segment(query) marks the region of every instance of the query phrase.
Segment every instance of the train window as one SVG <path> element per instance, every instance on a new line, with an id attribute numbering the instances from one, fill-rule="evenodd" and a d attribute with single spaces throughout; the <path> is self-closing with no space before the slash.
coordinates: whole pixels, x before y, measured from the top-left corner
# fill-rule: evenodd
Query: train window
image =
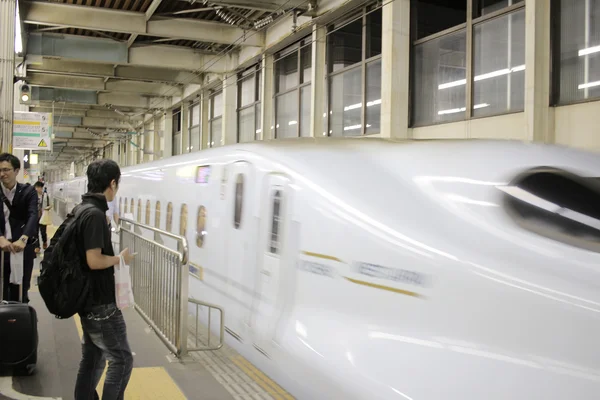
<path id="1" fill-rule="evenodd" d="M 137 217 L 137 222 L 140 223 L 141 223 L 142 219 L 142 203 L 141 199 L 138 199 Z"/>
<path id="2" fill-rule="evenodd" d="M 201 248 L 204 245 L 206 233 L 206 209 L 203 205 L 198 208 L 197 220 L 196 241 L 197 247 Z"/>
<path id="3" fill-rule="evenodd" d="M 130 204 L 130 213 L 132 214 L 132 218 L 134 218 L 135 208 L 135 203 L 133 198 L 132 197 Z"/>
<path id="4" fill-rule="evenodd" d="M 236 229 L 240 229 L 242 215 L 243 197 L 244 181 L 244 177 L 242 174 L 238 174 L 236 180 L 236 184 L 234 204 L 234 225 Z"/>
<path id="5" fill-rule="evenodd" d="M 517 224 L 523 228 L 549 238 L 555 240 L 592 251 L 600 252 L 600 181 L 596 178 L 586 178 L 560 169 L 543 167 L 530 170 L 519 176 L 508 186 L 498 188 L 506 193 L 505 202 L 505 209 Z"/>
<path id="6" fill-rule="evenodd" d="M 119 199 L 119 210 L 122 210 L 123 208 L 123 199 L 121 196 Z"/>
<path id="7" fill-rule="evenodd" d="M 276 190 L 273 194 L 272 206 L 272 215 L 271 238 L 269 248 L 270 253 L 278 254 L 280 249 L 280 242 L 279 238 L 280 232 L 280 223 L 281 219 L 280 215 L 282 198 L 282 194 L 280 190 Z"/>
<path id="8" fill-rule="evenodd" d="M 146 225 L 150 225 L 151 208 L 151 204 L 150 200 L 147 200 L 146 204 L 145 217 L 145 223 Z"/>
<path id="9" fill-rule="evenodd" d="M 187 219 L 188 215 L 187 206 L 186 204 L 182 204 L 180 216 L 180 235 L 182 236 L 186 236 L 187 228 Z"/>
<path id="10" fill-rule="evenodd" d="M 158 201 L 156 202 L 155 219 L 155 227 L 160 229 L 160 225 L 161 209 L 161 205 L 160 201 Z"/>
<path id="11" fill-rule="evenodd" d="M 124 208 L 123 212 L 124 214 L 128 213 L 128 200 L 129 199 L 125 198 L 124 203 Z"/>
<path id="12" fill-rule="evenodd" d="M 173 206 L 172 202 L 169 202 L 167 206 L 166 225 L 166 231 L 171 232 L 172 232 Z"/>

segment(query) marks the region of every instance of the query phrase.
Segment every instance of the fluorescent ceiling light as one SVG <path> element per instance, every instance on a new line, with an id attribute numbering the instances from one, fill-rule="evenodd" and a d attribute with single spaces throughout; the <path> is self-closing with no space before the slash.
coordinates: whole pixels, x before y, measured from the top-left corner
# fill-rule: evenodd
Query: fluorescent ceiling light
<path id="1" fill-rule="evenodd" d="M 15 27 L 15 40 L 14 49 L 15 53 L 23 53 L 22 37 L 20 19 L 19 6 L 18 2 L 16 2 L 16 6 Z"/>
<path id="2" fill-rule="evenodd" d="M 595 82 L 591 82 L 583 84 L 578 85 L 578 89 L 583 89 L 593 87 L 600 86 L 600 81 L 593 81 Z"/>
<path id="3" fill-rule="evenodd" d="M 466 111 L 466 107 L 460 107 L 462 108 L 457 108 L 445 110 L 442 110 L 438 111 L 438 115 L 453 114 L 453 113 L 464 112 Z M 485 108 L 483 107 L 487 107 L 490 105 L 487 103 L 482 103 L 473 106 L 474 109 Z"/>
<path id="4" fill-rule="evenodd" d="M 581 56 L 582 56 L 595 53 L 598 52 L 600 52 L 600 46 L 593 46 L 595 47 L 590 47 L 579 50 L 578 55 Z"/>
<path id="5" fill-rule="evenodd" d="M 498 70 L 483 74 L 475 76 L 473 81 L 478 81 L 491 78 L 509 74 L 509 73 L 522 71 L 525 70 L 525 65 L 521 65 L 514 67 L 509 69 L 509 68 Z M 466 84 L 466 79 L 461 79 L 454 81 L 445 83 L 438 85 L 438 90 L 446 89 L 452 87 L 458 86 Z"/>

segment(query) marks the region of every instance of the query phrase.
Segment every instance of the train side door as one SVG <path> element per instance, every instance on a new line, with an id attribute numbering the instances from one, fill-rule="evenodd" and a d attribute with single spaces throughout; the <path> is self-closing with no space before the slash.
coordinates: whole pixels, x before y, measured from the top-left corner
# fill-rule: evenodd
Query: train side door
<path id="1" fill-rule="evenodd" d="M 252 277 L 252 265 L 254 261 L 252 245 L 252 234 L 256 231 L 254 218 L 252 218 L 254 177 L 252 164 L 244 161 L 238 161 L 228 166 L 227 171 L 228 178 L 226 182 L 225 210 L 224 215 L 226 219 L 222 223 L 226 233 L 226 246 L 224 250 L 224 259 L 226 268 L 229 303 L 226 311 L 227 327 L 231 335 L 243 341 L 245 326 L 244 320 L 247 314 L 247 309 L 252 300 L 251 292 L 248 288 L 248 283 Z"/>
<path id="2" fill-rule="evenodd" d="M 260 208 L 261 212 L 258 245 L 257 275 L 255 279 L 257 292 L 253 304 L 253 317 L 251 322 L 254 335 L 254 346 L 265 355 L 269 356 L 275 336 L 278 322 L 283 310 L 283 302 L 284 294 L 282 290 L 285 272 L 285 268 L 289 268 L 290 252 L 294 251 L 293 246 L 288 239 L 291 225 L 292 195 L 289 178 L 283 175 L 275 174 L 265 176 L 260 196 Z"/>

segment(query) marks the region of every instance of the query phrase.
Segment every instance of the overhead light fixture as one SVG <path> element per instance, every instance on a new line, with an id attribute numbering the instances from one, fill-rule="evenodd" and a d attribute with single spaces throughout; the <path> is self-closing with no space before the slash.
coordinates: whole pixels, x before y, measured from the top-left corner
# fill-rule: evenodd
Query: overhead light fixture
<path id="1" fill-rule="evenodd" d="M 16 3 L 15 27 L 15 34 L 14 53 L 19 54 L 23 53 L 22 35 L 21 30 L 21 25 L 18 0 Z"/>
<path id="2" fill-rule="evenodd" d="M 595 47 L 590 47 L 579 50 L 578 53 L 579 56 L 582 56 L 595 53 L 598 52 L 600 52 L 600 46 L 593 46 Z"/>

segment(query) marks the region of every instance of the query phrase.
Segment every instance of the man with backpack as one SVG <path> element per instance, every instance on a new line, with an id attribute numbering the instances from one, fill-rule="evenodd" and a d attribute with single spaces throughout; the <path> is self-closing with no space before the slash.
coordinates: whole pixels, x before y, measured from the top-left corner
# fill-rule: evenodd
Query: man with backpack
<path id="1" fill-rule="evenodd" d="M 96 389 L 108 358 L 109 364 L 103 390 L 103 399 L 122 399 L 132 371 L 133 359 L 127 338 L 126 327 L 123 315 L 116 305 L 114 266 L 119 266 L 121 257 L 128 266 L 134 257 L 125 248 L 119 256 L 115 256 L 106 217 L 107 203 L 116 197 L 121 174 L 119 166 L 112 160 L 103 159 L 92 162 L 87 169 L 88 193 L 82 196 L 82 202 L 76 206 L 56 232 L 45 254 L 39 281 L 40 292 L 50 312 L 61 318 L 68 318 L 77 313 L 80 317 L 83 334 L 82 355 L 74 393 L 75 400 L 98 399 Z"/>

